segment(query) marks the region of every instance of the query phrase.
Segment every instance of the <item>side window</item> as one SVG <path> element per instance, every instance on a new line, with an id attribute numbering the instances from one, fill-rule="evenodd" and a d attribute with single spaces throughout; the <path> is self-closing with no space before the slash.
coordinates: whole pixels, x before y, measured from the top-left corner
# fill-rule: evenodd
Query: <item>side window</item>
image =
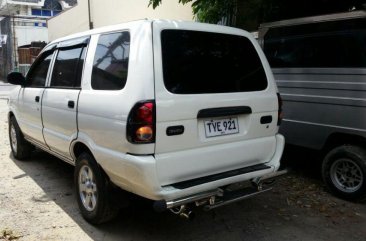
<path id="1" fill-rule="evenodd" d="M 272 67 L 277 68 L 289 68 L 293 67 L 308 68 L 366 68 L 366 50 L 365 46 L 366 38 L 365 19 L 351 19 L 349 20 L 332 21 L 320 23 L 306 24 L 295 26 L 281 27 L 270 29 L 267 33 L 264 40 L 264 51 Z"/>
<path id="2" fill-rule="evenodd" d="M 53 70 L 51 82 L 50 87 L 72 88 L 76 88 L 80 87 L 81 83 L 81 76 L 85 55 L 85 48 L 83 45 L 82 47 L 59 49 L 55 62 Z"/>
<path id="3" fill-rule="evenodd" d="M 118 33 L 113 33 L 101 35 L 99 38 L 97 47 L 94 59 L 92 75 L 91 82 L 92 88 L 98 90 L 119 90 L 123 89 L 125 85 L 127 80 L 130 44 L 130 36 L 129 32 L 120 32 Z"/>
<path id="4" fill-rule="evenodd" d="M 53 53 L 53 51 L 51 51 L 43 53 L 39 60 L 38 60 L 27 75 L 27 87 L 44 87 L 46 82 L 49 66 L 52 59 Z"/>

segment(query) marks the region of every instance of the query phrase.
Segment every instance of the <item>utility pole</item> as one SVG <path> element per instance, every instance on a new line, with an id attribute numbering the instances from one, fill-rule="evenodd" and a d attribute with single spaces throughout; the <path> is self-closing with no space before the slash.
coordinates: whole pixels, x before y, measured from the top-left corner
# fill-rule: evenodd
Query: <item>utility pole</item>
<path id="1" fill-rule="evenodd" d="M 90 1 L 92 0 L 88 0 L 88 9 L 89 23 L 89 28 L 90 30 L 93 29 L 93 23 L 91 19 L 91 12 Z"/>
<path id="2" fill-rule="evenodd" d="M 15 16 L 13 13 L 12 18 L 12 25 L 13 39 L 13 43 L 14 59 L 14 67 L 13 71 L 14 70 L 18 67 L 17 54 L 17 44 L 15 28 Z"/>

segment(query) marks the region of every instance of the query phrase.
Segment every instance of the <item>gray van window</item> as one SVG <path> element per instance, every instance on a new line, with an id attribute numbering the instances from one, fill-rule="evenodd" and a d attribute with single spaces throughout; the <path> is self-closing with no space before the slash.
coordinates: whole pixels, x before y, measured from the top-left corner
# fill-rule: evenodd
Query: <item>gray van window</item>
<path id="1" fill-rule="evenodd" d="M 256 50 L 250 40 L 242 36 L 216 33 L 182 30 L 163 30 L 161 34 L 164 83 L 168 91 L 178 94 L 224 93 L 235 92 L 259 91 L 267 88 L 267 78 L 261 61 Z"/>
<path id="2" fill-rule="evenodd" d="M 128 70 L 129 56 L 130 44 L 130 36 L 129 32 L 120 32 L 118 33 L 113 33 L 101 35 L 99 38 L 97 47 L 94 59 L 92 75 L 91 82 L 92 88 L 96 90 L 119 90 L 123 89 L 125 85 L 127 80 Z"/>
<path id="3" fill-rule="evenodd" d="M 276 68 L 366 68 L 366 19 L 353 19 L 348 20 L 326 22 L 274 28 L 269 30 L 264 37 L 264 51 L 270 63 L 271 67 Z"/>

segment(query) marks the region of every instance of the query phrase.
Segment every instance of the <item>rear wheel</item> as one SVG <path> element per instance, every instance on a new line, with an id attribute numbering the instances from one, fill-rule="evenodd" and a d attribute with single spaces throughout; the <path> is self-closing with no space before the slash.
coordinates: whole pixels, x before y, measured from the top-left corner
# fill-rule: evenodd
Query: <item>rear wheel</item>
<path id="1" fill-rule="evenodd" d="M 77 201 L 82 215 L 87 221 L 93 224 L 98 224 L 109 221 L 118 214 L 119 206 L 114 204 L 112 197 L 112 192 L 109 181 L 100 168 L 91 154 L 87 153 L 83 153 L 78 157 L 75 169 L 74 177 Z"/>
<path id="2" fill-rule="evenodd" d="M 21 160 L 28 158 L 34 148 L 34 146 L 30 144 L 27 140 L 25 140 L 23 135 L 16 120 L 14 116 L 11 116 L 9 122 L 9 139 L 12 152 L 13 155 L 16 159 Z"/>
<path id="3" fill-rule="evenodd" d="M 328 153 L 323 162 L 322 171 L 324 181 L 330 191 L 339 197 L 350 200 L 356 200 L 366 196 L 366 150 L 360 147 L 350 145 L 348 146 L 341 146 L 334 149 Z"/>

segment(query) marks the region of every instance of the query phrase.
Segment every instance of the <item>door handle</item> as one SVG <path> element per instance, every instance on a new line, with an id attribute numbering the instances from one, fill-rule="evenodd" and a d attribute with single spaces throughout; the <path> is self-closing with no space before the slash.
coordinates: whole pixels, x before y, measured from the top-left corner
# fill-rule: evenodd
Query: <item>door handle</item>
<path id="1" fill-rule="evenodd" d="M 74 108 L 75 104 L 75 102 L 71 100 L 69 101 L 68 102 L 68 107 L 70 108 Z"/>
<path id="2" fill-rule="evenodd" d="M 35 102 L 39 102 L 40 101 L 40 97 L 38 96 L 35 97 Z"/>
<path id="3" fill-rule="evenodd" d="M 248 106 L 237 106 L 233 107 L 227 107 L 215 108 L 203 109 L 199 111 L 197 117 L 198 119 L 203 118 L 210 118 L 228 116 L 239 115 L 246 114 L 250 114 L 252 113 L 252 109 Z"/>

